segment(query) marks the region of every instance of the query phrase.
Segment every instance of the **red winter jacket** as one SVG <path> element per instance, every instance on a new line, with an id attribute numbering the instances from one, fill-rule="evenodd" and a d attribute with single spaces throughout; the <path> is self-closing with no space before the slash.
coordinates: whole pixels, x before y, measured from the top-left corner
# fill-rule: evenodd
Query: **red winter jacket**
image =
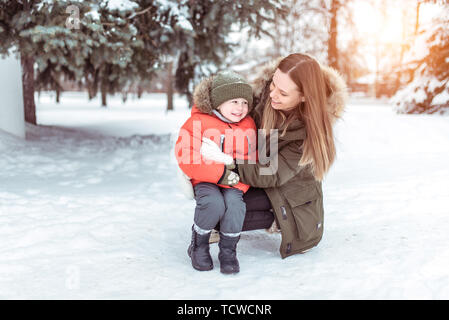
<path id="1" fill-rule="evenodd" d="M 257 143 L 256 126 L 254 121 L 249 115 L 237 123 L 228 123 L 221 120 L 214 114 L 203 113 L 195 104 L 192 109 L 190 118 L 181 127 L 175 149 L 176 158 L 181 169 L 191 180 L 193 186 L 201 182 L 205 182 L 214 183 L 224 188 L 231 188 L 228 186 L 218 184 L 226 169 L 224 164 L 205 159 L 200 155 L 200 150 L 203 136 L 212 140 L 221 148 L 224 153 L 232 156 L 233 159 L 256 160 Z M 235 187 L 245 192 L 249 189 L 249 185 L 239 182 Z"/>

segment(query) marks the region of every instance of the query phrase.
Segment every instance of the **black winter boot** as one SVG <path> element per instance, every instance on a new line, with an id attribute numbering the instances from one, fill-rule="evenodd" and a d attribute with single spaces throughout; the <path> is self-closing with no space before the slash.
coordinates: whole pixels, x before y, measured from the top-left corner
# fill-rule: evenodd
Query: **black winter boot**
<path id="1" fill-rule="evenodd" d="M 203 271 L 213 270 L 213 262 L 209 250 L 209 241 L 210 233 L 202 235 L 197 233 L 192 226 L 192 238 L 190 246 L 188 248 L 188 254 L 191 259 L 192 265 L 196 270 Z"/>
<path id="2" fill-rule="evenodd" d="M 236 252 L 236 247 L 239 240 L 241 236 L 233 237 L 227 236 L 220 233 L 220 239 L 218 244 L 219 248 L 219 253 L 218 257 L 220 262 L 220 271 L 225 274 L 233 274 L 239 272 L 239 263 L 237 259 Z"/>

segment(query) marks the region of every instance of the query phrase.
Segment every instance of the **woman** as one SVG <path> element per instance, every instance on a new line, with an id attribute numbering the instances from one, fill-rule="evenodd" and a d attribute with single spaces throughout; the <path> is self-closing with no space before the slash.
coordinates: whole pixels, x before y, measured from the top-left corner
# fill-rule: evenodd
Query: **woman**
<path id="1" fill-rule="evenodd" d="M 253 187 L 244 196 L 247 211 L 243 230 L 251 230 L 265 228 L 273 222 L 273 212 L 276 224 L 280 229 L 282 236 L 280 252 L 282 258 L 298 253 L 302 253 L 318 244 L 322 238 L 324 218 L 322 186 L 321 182 L 334 161 L 336 154 L 332 124 L 342 115 L 347 95 L 346 85 L 340 75 L 332 68 L 320 65 L 315 59 L 307 55 L 297 53 L 278 60 L 264 68 L 262 74 L 254 83 L 254 108 L 251 115 L 260 129 L 264 129 L 268 136 L 271 129 L 278 129 L 277 150 L 270 150 L 270 157 L 277 156 L 277 165 L 272 174 L 261 174 L 261 170 L 266 169 L 269 164 L 253 163 L 237 163 L 238 173 L 242 182 Z"/>

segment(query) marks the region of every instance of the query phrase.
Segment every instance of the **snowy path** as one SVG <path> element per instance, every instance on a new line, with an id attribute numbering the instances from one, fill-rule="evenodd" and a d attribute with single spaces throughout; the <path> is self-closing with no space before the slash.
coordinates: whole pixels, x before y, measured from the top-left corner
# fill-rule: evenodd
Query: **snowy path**
<path id="1" fill-rule="evenodd" d="M 163 104 L 150 97 L 146 100 L 147 109 L 139 105 L 100 110 L 83 101 L 82 109 L 75 97 L 63 98 L 64 109 L 43 98 L 39 105 L 39 123 L 55 126 L 28 127 L 28 141 L 21 141 L 0 131 L 0 299 L 96 299 L 412 299 L 449 299 L 449 118 L 437 116 L 413 116 L 397 115 L 388 107 L 379 103 L 353 102 L 337 128 L 339 158 L 324 183 L 325 205 L 325 235 L 319 246 L 305 254 L 281 259 L 278 251 L 280 237 L 260 231 L 244 233 L 238 247 L 241 272 L 233 277 L 220 275 L 216 244 L 211 247 L 216 269 L 203 273 L 193 271 L 186 253 L 195 203 L 185 199 L 177 188 L 169 134 L 180 125 L 187 112 L 184 106 L 169 115 L 163 112 Z"/>

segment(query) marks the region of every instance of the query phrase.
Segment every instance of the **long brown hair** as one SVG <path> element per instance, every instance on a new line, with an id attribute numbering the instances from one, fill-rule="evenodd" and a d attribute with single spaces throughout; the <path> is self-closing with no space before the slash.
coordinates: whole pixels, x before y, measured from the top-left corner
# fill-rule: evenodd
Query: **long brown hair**
<path id="1" fill-rule="evenodd" d="M 269 132 L 270 129 L 284 129 L 281 136 L 285 133 L 288 127 L 294 120 L 298 118 L 303 121 L 306 129 L 306 137 L 302 146 L 303 152 L 299 164 L 311 166 L 315 179 L 321 181 L 335 160 L 336 152 L 333 133 L 331 117 L 328 110 L 327 101 L 327 96 L 329 89 L 326 84 L 320 65 L 314 58 L 304 54 L 295 53 L 288 56 L 280 62 L 278 69 L 284 73 L 288 74 L 292 81 L 297 85 L 298 89 L 305 98 L 305 102 L 298 101 L 297 107 L 291 112 L 286 115 L 281 111 L 277 111 L 271 107 L 271 98 L 268 96 L 262 118 L 262 128 Z"/>

